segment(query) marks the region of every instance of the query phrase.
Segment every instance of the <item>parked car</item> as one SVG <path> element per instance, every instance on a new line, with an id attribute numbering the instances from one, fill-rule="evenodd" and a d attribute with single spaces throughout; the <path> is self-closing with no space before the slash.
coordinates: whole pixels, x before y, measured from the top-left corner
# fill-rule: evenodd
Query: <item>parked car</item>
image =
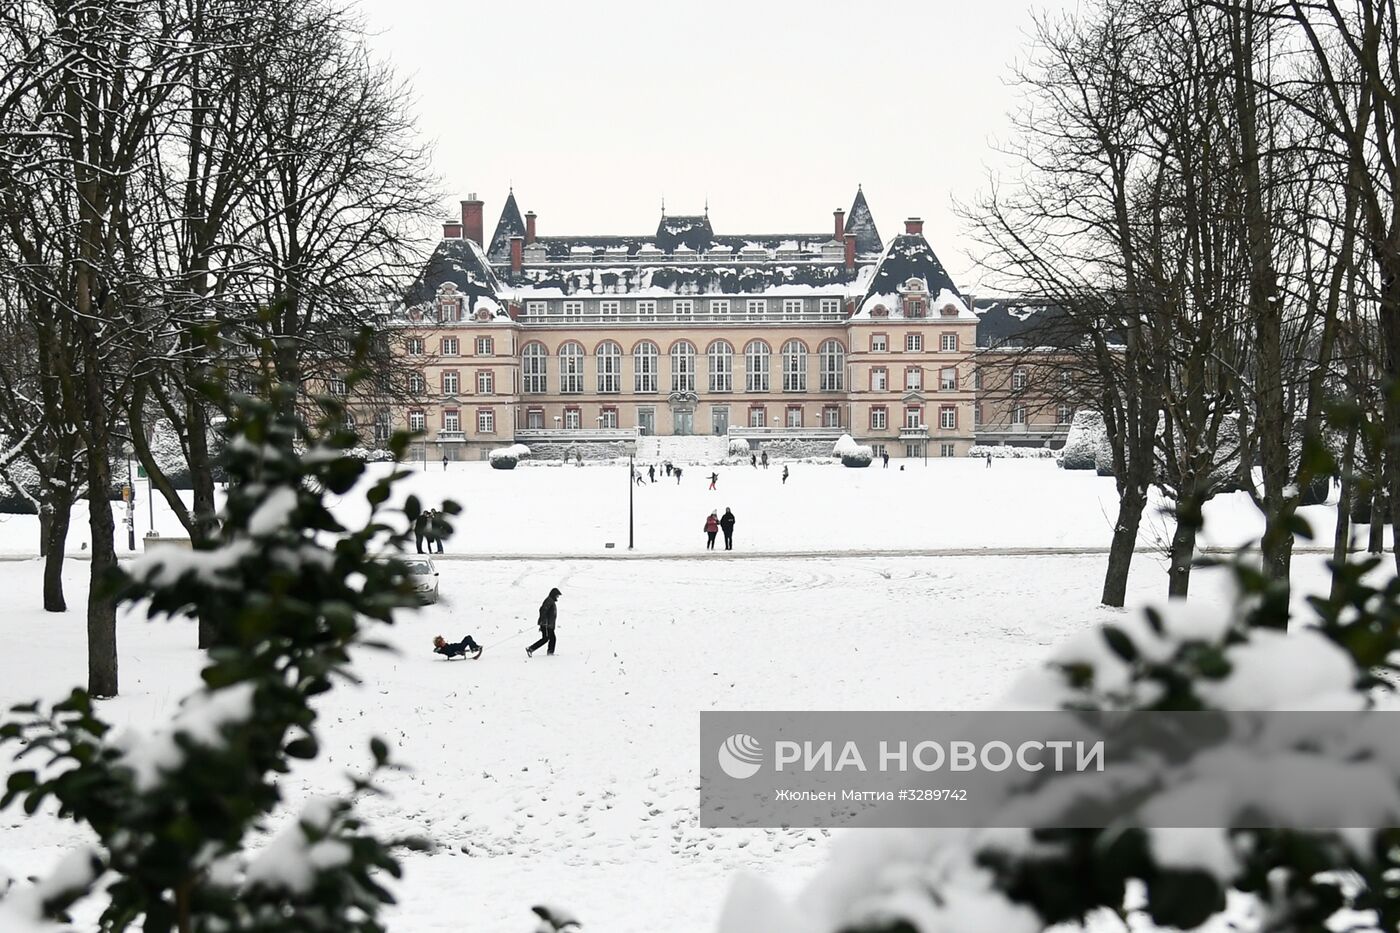
<path id="1" fill-rule="evenodd" d="M 410 586 L 424 604 L 433 604 L 438 601 L 439 573 L 431 560 L 423 556 L 403 557 L 402 562 L 405 566 Z"/>

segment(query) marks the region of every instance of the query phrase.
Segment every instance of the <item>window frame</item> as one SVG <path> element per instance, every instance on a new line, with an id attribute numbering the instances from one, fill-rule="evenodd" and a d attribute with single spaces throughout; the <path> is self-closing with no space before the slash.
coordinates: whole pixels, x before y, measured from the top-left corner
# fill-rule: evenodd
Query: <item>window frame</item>
<path id="1" fill-rule="evenodd" d="M 807 392 L 808 350 L 804 342 L 794 337 L 784 343 L 781 351 L 783 378 L 783 392 Z"/>
<path id="2" fill-rule="evenodd" d="M 869 429 L 873 431 L 881 431 L 888 430 L 888 407 L 883 405 L 870 407 L 868 415 Z"/>
<path id="3" fill-rule="evenodd" d="M 667 353 L 670 358 L 672 392 L 696 393 L 696 360 L 697 352 L 694 344 L 684 338 L 674 342 Z"/>
<path id="4" fill-rule="evenodd" d="M 744 354 L 746 379 L 745 379 L 746 392 L 771 392 L 771 361 L 772 353 L 771 346 L 764 340 L 756 338 L 749 341 L 745 346 Z M 762 365 L 754 365 L 760 360 Z"/>
<path id="5" fill-rule="evenodd" d="M 706 353 L 709 393 L 731 393 L 733 389 L 734 351 L 733 345 L 723 339 L 716 339 L 709 344 Z"/>
<path id="6" fill-rule="evenodd" d="M 595 382 L 599 394 L 621 394 L 622 347 L 616 341 L 606 340 L 595 346 Z"/>
<path id="7" fill-rule="evenodd" d="M 541 341 L 529 341 L 521 350 L 521 360 L 522 394 L 548 394 L 548 366 L 549 354 L 546 346 Z"/>
<path id="8" fill-rule="evenodd" d="M 573 340 L 568 340 L 560 345 L 556 354 L 559 370 L 559 394 L 583 394 L 586 351 L 581 344 Z"/>
<path id="9" fill-rule="evenodd" d="M 819 366 L 819 392 L 845 392 L 846 346 L 835 338 L 827 338 L 818 348 Z"/>
<path id="10" fill-rule="evenodd" d="M 649 340 L 641 340 L 631 349 L 634 369 L 634 392 L 638 394 L 653 394 L 659 392 L 659 366 L 660 350 L 657 344 Z"/>
<path id="11" fill-rule="evenodd" d="M 906 332 L 905 337 L 905 352 L 923 352 L 923 347 L 922 334 L 918 332 Z"/>

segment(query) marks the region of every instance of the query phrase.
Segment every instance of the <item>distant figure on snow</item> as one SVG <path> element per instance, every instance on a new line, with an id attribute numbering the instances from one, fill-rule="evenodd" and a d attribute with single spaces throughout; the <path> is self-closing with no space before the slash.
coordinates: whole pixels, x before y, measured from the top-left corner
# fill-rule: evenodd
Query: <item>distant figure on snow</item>
<path id="1" fill-rule="evenodd" d="M 736 518 L 730 509 L 726 507 L 724 515 L 719 519 L 719 526 L 723 532 L 726 551 L 732 550 L 733 534 Z"/>
<path id="2" fill-rule="evenodd" d="M 718 477 L 717 472 L 712 472 L 709 478 L 710 482 L 709 489 L 711 490 L 715 490 Z"/>
<path id="3" fill-rule="evenodd" d="M 682 467 L 676 466 L 673 471 L 678 485 L 680 484 L 682 473 Z"/>
<path id="4" fill-rule="evenodd" d="M 992 458 L 991 454 L 987 454 L 986 459 L 986 468 L 990 468 L 992 464 Z"/>
<path id="5" fill-rule="evenodd" d="M 704 524 L 703 529 L 707 537 L 706 550 L 714 550 L 716 536 L 719 530 L 719 522 L 716 513 L 712 511 L 707 518 Z"/>
<path id="6" fill-rule="evenodd" d="M 442 460 L 444 471 L 448 470 L 449 457 L 444 453 Z"/>
<path id="7" fill-rule="evenodd" d="M 650 482 L 654 484 L 656 481 L 656 470 L 655 465 L 650 465 L 648 468 L 648 474 Z"/>
<path id="8" fill-rule="evenodd" d="M 428 511 L 422 511 L 414 521 L 414 530 L 417 553 L 424 554 L 424 542 L 428 537 L 430 516 Z M 431 543 L 429 543 L 429 551 L 431 551 Z"/>
<path id="9" fill-rule="evenodd" d="M 767 469 L 769 465 L 769 460 L 767 452 L 763 451 L 761 454 L 761 463 L 764 469 Z"/>
<path id="10" fill-rule="evenodd" d="M 785 464 L 783 468 L 781 479 L 784 486 L 789 476 L 789 467 Z"/>
<path id="11" fill-rule="evenodd" d="M 633 474 L 633 478 L 637 486 L 638 485 L 644 485 L 644 480 L 642 475 L 639 469 L 634 469 Z"/>
<path id="12" fill-rule="evenodd" d="M 456 643 L 447 643 L 442 635 L 438 635 L 433 639 L 434 653 L 442 654 L 449 659 L 464 657 L 468 651 L 472 652 L 473 659 L 479 658 L 484 650 L 470 635 L 464 636 L 462 640 Z"/>
<path id="13" fill-rule="evenodd" d="M 558 588 L 552 588 L 539 609 L 538 625 L 541 632 L 541 638 L 526 649 L 527 657 L 531 657 L 534 651 L 547 644 L 548 648 L 547 654 L 551 656 L 555 653 L 556 641 L 555 630 L 557 619 L 557 600 L 562 594 Z"/>
<path id="14" fill-rule="evenodd" d="M 883 468 L 888 468 L 889 456 L 887 452 L 882 452 L 881 456 L 882 458 Z"/>
<path id="15" fill-rule="evenodd" d="M 668 460 L 663 462 L 664 467 L 666 476 L 669 477 L 672 475 L 673 469 L 671 462 Z"/>
<path id="16" fill-rule="evenodd" d="M 757 454 L 751 454 L 751 466 L 756 469 L 757 467 Z"/>

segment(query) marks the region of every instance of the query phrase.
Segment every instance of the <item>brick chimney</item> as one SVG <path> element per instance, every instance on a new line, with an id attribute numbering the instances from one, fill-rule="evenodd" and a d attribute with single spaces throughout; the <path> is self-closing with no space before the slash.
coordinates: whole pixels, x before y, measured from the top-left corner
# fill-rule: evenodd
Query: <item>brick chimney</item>
<path id="1" fill-rule="evenodd" d="M 443 239 L 461 239 L 462 235 L 462 226 L 460 222 L 452 221 L 443 223 Z"/>
<path id="2" fill-rule="evenodd" d="M 844 260 L 845 270 L 848 272 L 854 272 L 856 264 L 856 234 L 852 233 L 845 233 L 843 237 L 845 250 Z"/>
<path id="3" fill-rule="evenodd" d="M 834 211 L 834 239 L 841 241 L 845 233 L 844 222 L 845 215 L 843 209 L 838 209 Z"/>
<path id="4" fill-rule="evenodd" d="M 525 230 L 525 245 L 533 245 L 536 239 L 536 214 L 532 211 L 527 211 L 525 218 L 526 227 Z"/>
<path id="5" fill-rule="evenodd" d="M 484 205 L 482 201 L 478 200 L 475 193 L 470 193 L 467 200 L 461 201 L 462 225 L 466 238 L 476 242 L 479 246 L 483 246 L 483 213 Z"/>
<path id="6" fill-rule="evenodd" d="M 917 217 L 911 217 L 905 220 L 906 235 L 922 235 L 923 225 L 922 219 Z"/>
<path id="7" fill-rule="evenodd" d="M 517 235 L 509 238 L 511 272 L 517 274 L 521 272 L 523 263 L 523 250 L 524 238 Z"/>

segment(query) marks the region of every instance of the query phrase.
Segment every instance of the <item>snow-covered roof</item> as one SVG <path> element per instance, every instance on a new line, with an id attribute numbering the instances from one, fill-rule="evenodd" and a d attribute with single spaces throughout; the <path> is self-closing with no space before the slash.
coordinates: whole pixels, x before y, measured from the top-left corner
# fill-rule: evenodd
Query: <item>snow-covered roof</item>
<path id="1" fill-rule="evenodd" d="M 525 235 L 525 226 L 512 190 L 508 195 L 487 251 L 487 255 L 494 261 L 509 262 L 509 241 L 511 237 Z"/>
<path id="2" fill-rule="evenodd" d="M 444 239 L 439 242 L 418 276 L 405 292 L 404 302 L 407 307 L 433 301 L 442 285 L 451 283 L 466 299 L 467 312 L 471 313 L 488 301 L 493 310 L 499 307 L 495 300 L 501 291 L 501 284 L 480 246 L 470 239 Z"/>
<path id="3" fill-rule="evenodd" d="M 880 308 L 887 317 L 898 318 L 903 316 L 901 293 L 917 290 L 929 296 L 924 310 L 927 315 L 945 317 L 942 310 L 950 305 L 957 309 L 957 319 L 970 320 L 976 319 L 929 244 L 922 234 L 902 234 L 893 239 L 878 261 L 856 313 L 856 317 L 869 317 Z"/>
<path id="4" fill-rule="evenodd" d="M 1041 299 L 997 297 L 974 300 L 974 310 L 978 317 L 977 342 L 978 347 L 1042 348 L 1051 349 L 1077 346 L 1082 343 L 1085 324 L 1058 304 Z M 1121 343 L 1121 339 L 1111 340 L 1110 343 Z"/>

